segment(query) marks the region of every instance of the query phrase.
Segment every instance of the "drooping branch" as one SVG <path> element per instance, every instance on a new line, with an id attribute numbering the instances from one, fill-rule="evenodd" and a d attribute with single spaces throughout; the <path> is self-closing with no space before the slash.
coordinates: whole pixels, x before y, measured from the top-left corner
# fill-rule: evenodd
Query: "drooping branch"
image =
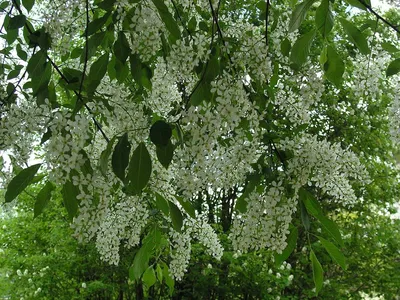
<path id="1" fill-rule="evenodd" d="M 74 90 L 74 94 L 77 96 L 78 100 L 82 102 L 84 106 L 89 113 L 96 127 L 101 133 L 103 137 L 107 142 L 108 144 L 109 140 L 109 139 L 103 130 L 100 124 L 96 119 L 92 111 L 84 101 L 82 97 L 78 91 Z M 51 58 L 48 54 L 49 53 L 45 52 L 46 57 L 56 71 L 63 80 L 68 84 L 70 83 L 66 76 L 65 76 L 57 65 Z M 13 0 L 13 3 L 20 14 L 23 15 L 23 13 L 20 7 L 16 1 L 17 0 Z M 33 34 L 33 33 L 30 27 L 25 24 L 25 27 L 29 33 L 29 34 Z"/>
<path id="2" fill-rule="evenodd" d="M 361 4 L 365 6 L 369 12 L 370 12 L 374 15 L 380 20 L 394 30 L 398 33 L 400 34 L 400 30 L 399 30 L 398 26 L 394 25 L 391 23 L 386 19 L 379 14 L 369 5 L 364 1 L 366 0 L 358 0 Z"/>

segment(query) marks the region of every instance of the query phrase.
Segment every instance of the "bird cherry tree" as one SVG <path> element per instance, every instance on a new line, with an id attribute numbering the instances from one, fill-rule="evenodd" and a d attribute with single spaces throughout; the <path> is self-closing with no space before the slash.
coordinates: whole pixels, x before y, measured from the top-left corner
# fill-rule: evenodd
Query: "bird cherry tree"
<path id="1" fill-rule="evenodd" d="M 329 1 L 306 0 L 302 1 L 128 0 L 15 0 L 1 1 L 0 8 L 4 21 L 1 29 L 2 49 L 0 111 L 0 148 L 5 156 L 12 157 L 14 168 L 3 167 L 3 184 L 6 189 L 5 202 L 10 204 L 30 184 L 40 180 L 46 184 L 36 196 L 35 217 L 41 213 L 54 193 L 61 193 L 76 238 L 81 242 L 94 241 L 101 258 L 111 264 L 119 264 L 121 246 L 137 250 L 129 275 L 132 281 L 142 280 L 149 286 L 158 280 L 172 287 L 174 281 L 183 278 L 190 258 L 192 240 L 201 242 L 209 255 L 220 260 L 223 249 L 210 220 L 223 217 L 233 248 L 239 253 L 266 248 L 276 252 L 276 260 L 281 262 L 288 258 L 296 243 L 300 226 L 305 231 L 309 244 L 309 257 L 317 293 L 322 288 L 323 270 L 310 241 L 318 240 L 337 263 L 345 270 L 347 261 L 341 251 L 343 241 L 339 229 L 323 207 L 330 205 L 347 211 L 362 203 L 365 189 L 372 181 L 368 164 L 370 160 L 386 161 L 385 153 L 373 150 L 363 143 L 362 131 L 351 125 L 351 141 L 335 127 L 332 115 L 351 120 L 357 113 L 358 126 L 373 130 L 370 107 L 382 101 L 386 103 L 380 118 L 382 134 L 399 139 L 399 89 L 397 83 L 400 64 L 396 28 L 365 0 Z M 229 197 L 214 197 L 213 212 L 206 196 L 222 194 Z M 318 224 L 324 231 L 319 235 L 310 224 Z M 168 251 L 169 259 L 159 258 L 162 251 Z"/>

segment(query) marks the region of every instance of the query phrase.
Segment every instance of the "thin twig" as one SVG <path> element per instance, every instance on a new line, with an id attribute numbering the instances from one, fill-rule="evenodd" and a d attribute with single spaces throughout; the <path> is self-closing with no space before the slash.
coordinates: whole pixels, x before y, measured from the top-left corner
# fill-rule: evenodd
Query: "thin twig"
<path id="1" fill-rule="evenodd" d="M 88 57 L 88 34 L 89 16 L 89 2 L 90 1 L 86 0 L 86 19 L 85 38 L 85 58 L 83 72 L 79 90 L 78 94 L 80 98 L 81 97 L 81 93 L 83 88 L 83 84 L 87 67 Z"/>
<path id="2" fill-rule="evenodd" d="M 364 0 L 357 0 L 362 4 L 373 14 L 380 20 L 390 27 L 398 33 L 400 34 L 400 29 L 399 31 L 398 26 L 396 26 L 391 23 L 380 15 L 374 10 L 373 10 L 371 6 L 367 4 Z"/>

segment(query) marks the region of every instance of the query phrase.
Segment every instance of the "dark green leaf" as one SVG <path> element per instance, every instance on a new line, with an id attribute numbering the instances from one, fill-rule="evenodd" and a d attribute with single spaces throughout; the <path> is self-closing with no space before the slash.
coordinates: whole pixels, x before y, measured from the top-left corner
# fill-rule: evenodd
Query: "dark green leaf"
<path id="1" fill-rule="evenodd" d="M 396 59 L 390 63 L 386 71 L 386 76 L 392 76 L 398 73 L 399 73 L 400 69 L 400 58 L 398 58 Z"/>
<path id="2" fill-rule="evenodd" d="M 7 189 L 5 195 L 5 202 L 10 202 L 16 198 L 26 187 L 30 184 L 41 165 L 42 164 L 36 164 L 31 166 L 20 171 L 10 182 L 7 187 Z"/>
<path id="3" fill-rule="evenodd" d="M 47 182 L 44 187 L 40 190 L 36 198 L 35 204 L 34 207 L 34 218 L 35 218 L 41 214 L 51 198 L 51 194 L 55 187 L 51 182 Z"/>
<path id="4" fill-rule="evenodd" d="M 312 42 L 315 36 L 315 31 L 311 30 L 298 38 L 291 49 L 290 60 L 298 66 L 300 67 L 302 65 L 306 62 L 310 51 Z"/>
<path id="5" fill-rule="evenodd" d="M 338 227 L 336 223 L 324 216 L 321 216 L 321 214 L 318 218 L 322 226 L 334 239 L 341 247 L 344 247 L 344 244 L 342 239 L 341 234 Z"/>
<path id="6" fill-rule="evenodd" d="M 289 32 L 292 32 L 299 28 L 304 19 L 305 19 L 307 12 L 311 6 L 315 1 L 316 0 L 304 0 L 303 2 L 297 5 L 292 14 L 289 25 Z"/>
<path id="7" fill-rule="evenodd" d="M 35 0 L 22 0 L 22 3 L 25 8 L 28 12 L 31 10 L 35 3 Z"/>
<path id="8" fill-rule="evenodd" d="M 236 202 L 235 206 L 235 210 L 240 211 L 238 212 L 245 213 L 247 210 L 247 206 L 248 204 L 245 198 L 244 196 L 243 198 L 243 195 L 239 197 Z"/>
<path id="9" fill-rule="evenodd" d="M 115 67 L 115 76 L 119 83 L 123 83 L 125 81 L 129 74 L 129 68 L 127 64 L 125 62 L 124 64 L 120 61 L 116 59 L 115 62 L 114 69 Z"/>
<path id="10" fill-rule="evenodd" d="M 299 202 L 300 208 L 301 217 L 302 223 L 303 225 L 307 232 L 308 231 L 310 230 L 310 218 L 308 214 L 307 210 L 303 202 L 301 201 Z"/>
<path id="11" fill-rule="evenodd" d="M 163 0 L 152 0 L 158 11 L 161 18 L 165 25 L 167 29 L 171 34 L 174 40 L 180 39 L 181 35 L 180 29 L 179 28 L 178 23 L 173 17 L 169 11 Z"/>
<path id="12" fill-rule="evenodd" d="M 111 12 L 107 12 L 104 16 L 95 19 L 88 24 L 87 31 L 87 35 L 89 36 L 95 33 L 103 27 L 103 26 L 107 21 L 111 14 Z"/>
<path id="13" fill-rule="evenodd" d="M 124 32 L 120 31 L 118 34 L 118 38 L 114 44 L 113 50 L 116 57 L 120 62 L 124 64 L 126 61 L 131 51 L 129 43 L 126 37 Z"/>
<path id="14" fill-rule="evenodd" d="M 18 29 L 13 29 L 15 30 L 8 29 L 10 30 L 7 30 L 6 38 L 5 38 L 8 44 L 9 45 L 13 44 L 13 42 L 17 39 L 18 35 Z"/>
<path id="15" fill-rule="evenodd" d="M 392 44 L 388 42 L 383 42 L 381 45 L 383 49 L 390 53 L 395 53 L 400 51 L 399 49 Z"/>
<path id="16" fill-rule="evenodd" d="M 117 1 L 115 0 L 105 0 L 101 2 L 98 5 L 98 7 L 104 10 L 108 11 L 112 11 L 115 3 Z"/>
<path id="17" fill-rule="evenodd" d="M 321 243 L 334 261 L 342 267 L 342 269 L 346 270 L 347 268 L 346 259 L 342 252 L 332 243 L 329 241 L 321 237 L 318 237 Z"/>
<path id="18" fill-rule="evenodd" d="M 182 231 L 183 222 L 183 218 L 182 214 L 180 210 L 174 203 L 170 202 L 168 202 L 170 210 L 170 215 L 173 227 L 175 231 L 180 232 Z"/>
<path id="19" fill-rule="evenodd" d="M 203 80 L 195 87 L 195 88 L 190 97 L 190 101 L 191 105 L 197 106 L 201 104 L 205 99 L 207 103 L 211 98 L 212 97 L 211 90 L 211 85 Z"/>
<path id="20" fill-rule="evenodd" d="M 113 171 L 118 178 L 123 182 L 125 181 L 125 171 L 128 165 L 129 161 L 129 156 L 131 148 L 131 146 L 128 140 L 128 135 L 126 132 L 123 136 L 118 139 L 118 142 L 115 147 L 112 156 L 112 167 Z"/>
<path id="21" fill-rule="evenodd" d="M 151 126 L 150 133 L 150 138 L 153 143 L 158 146 L 166 146 L 170 140 L 170 139 L 172 135 L 172 130 L 170 125 L 164 121 L 160 120 L 158 120 Z"/>
<path id="22" fill-rule="evenodd" d="M 361 53 L 366 55 L 370 53 L 370 50 L 366 39 L 361 31 L 355 26 L 350 22 L 343 18 L 339 18 L 341 24 L 349 38 L 352 43 L 358 48 Z"/>
<path id="23" fill-rule="evenodd" d="M 128 176 L 129 183 L 128 184 L 128 189 L 136 194 L 140 193 L 146 186 L 150 178 L 152 170 L 152 164 L 150 155 L 144 143 L 142 141 L 137 147 L 134 151 L 132 155 L 129 167 Z"/>
<path id="24" fill-rule="evenodd" d="M 76 215 L 78 211 L 78 203 L 77 196 L 79 193 L 79 189 L 78 187 L 73 185 L 71 181 L 68 180 L 64 185 L 61 192 L 62 192 L 63 199 L 64 205 L 67 211 L 70 221 L 74 220 L 73 219 Z"/>
<path id="25" fill-rule="evenodd" d="M 319 7 L 317 8 L 315 18 L 316 26 L 319 31 L 323 37 L 324 38 L 326 38 L 328 34 L 329 34 L 333 27 L 334 21 L 332 12 L 330 8 L 330 1 L 328 0 L 322 0 L 322 1 Z"/>
<path id="26" fill-rule="evenodd" d="M 18 57 L 24 61 L 28 60 L 27 59 L 27 53 L 22 49 L 21 44 L 17 44 L 16 46 L 16 50 Z"/>
<path id="27" fill-rule="evenodd" d="M 174 148 L 170 140 L 166 146 L 156 146 L 156 154 L 159 161 L 166 169 L 168 168 L 171 162 L 172 161 Z"/>
<path id="28" fill-rule="evenodd" d="M 103 55 L 91 65 L 89 74 L 87 78 L 89 82 L 88 87 L 88 93 L 89 95 L 93 95 L 96 89 L 100 83 L 107 71 L 107 70 L 109 55 L 110 54 L 106 53 Z"/>
<path id="29" fill-rule="evenodd" d="M 293 227 L 288 237 L 287 238 L 287 245 L 286 247 L 281 254 L 276 254 L 275 257 L 275 262 L 277 265 L 281 265 L 283 262 L 284 261 L 289 258 L 290 254 L 292 253 L 296 246 L 298 236 L 298 232 L 297 227 Z"/>
<path id="30" fill-rule="evenodd" d="M 189 200 L 185 200 L 181 197 L 177 196 L 175 197 L 186 212 L 190 217 L 195 218 L 196 216 L 195 210 L 192 204 Z"/>
<path id="31" fill-rule="evenodd" d="M 315 254 L 313 250 L 311 250 L 310 255 L 310 259 L 312 264 L 313 276 L 314 281 L 316 290 L 316 294 L 318 294 L 322 287 L 323 283 L 323 271 L 322 267 Z"/>
<path id="32" fill-rule="evenodd" d="M 323 215 L 323 213 L 320 205 L 317 200 L 310 192 L 303 188 L 302 187 L 299 191 L 299 197 L 300 199 L 304 204 L 308 212 L 315 217 L 318 218 L 319 215 Z"/>
<path id="33" fill-rule="evenodd" d="M 15 69 L 11 71 L 10 71 L 7 77 L 7 80 L 13 79 L 19 76 L 21 69 Z"/>
<path id="34" fill-rule="evenodd" d="M 45 69 L 46 60 L 46 56 L 44 52 L 41 50 L 37 52 L 29 59 L 29 61 L 27 67 L 27 71 L 30 77 L 30 78 L 34 78 L 38 76 L 41 76 Z"/>
<path id="35" fill-rule="evenodd" d="M 359 0 L 345 0 L 347 3 L 353 6 L 363 10 L 367 10 L 366 6 Z M 371 5 L 370 0 L 364 0 L 365 3 L 370 6 Z"/>
<path id="36" fill-rule="evenodd" d="M 7 30 L 12 30 L 20 28 L 24 26 L 26 21 L 26 17 L 23 15 L 18 15 L 11 18 L 10 18 Z"/>
<path id="37" fill-rule="evenodd" d="M 158 193 L 156 193 L 156 197 L 155 202 L 158 209 L 163 212 L 165 216 L 169 216 L 169 206 L 168 202 L 163 196 Z"/>
<path id="38" fill-rule="evenodd" d="M 328 45 L 327 48 L 326 57 L 326 61 L 323 66 L 326 78 L 337 86 L 341 85 L 342 78 L 345 70 L 345 66 L 342 60 L 335 50 L 332 46 Z"/>
<path id="39" fill-rule="evenodd" d="M 41 139 L 41 143 L 40 143 L 41 145 L 47 141 L 48 140 L 49 140 L 52 135 L 52 132 L 50 128 L 48 128 L 46 132 L 43 135 Z"/>
<path id="40" fill-rule="evenodd" d="M 281 51 L 283 55 L 288 57 L 290 53 L 291 45 L 290 41 L 286 38 L 281 42 L 280 48 L 281 46 Z"/>
<path id="41" fill-rule="evenodd" d="M 101 153 L 99 161 L 99 166 L 100 170 L 103 175 L 103 176 L 107 177 L 108 169 L 108 165 L 109 157 L 111 154 L 113 145 L 116 138 L 116 136 L 114 136 L 108 143 L 106 149 Z"/>

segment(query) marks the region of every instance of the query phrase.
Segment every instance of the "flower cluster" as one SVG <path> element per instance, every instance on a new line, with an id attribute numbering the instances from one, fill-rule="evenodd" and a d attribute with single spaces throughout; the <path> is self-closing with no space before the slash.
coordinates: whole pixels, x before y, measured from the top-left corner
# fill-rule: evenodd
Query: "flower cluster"
<path id="1" fill-rule="evenodd" d="M 243 252 L 260 249 L 267 248 L 280 253 L 286 246 L 286 237 L 289 232 L 288 228 L 292 219 L 292 215 L 296 210 L 296 198 L 288 198 L 285 194 L 284 188 L 281 181 L 277 182 L 273 182 L 261 193 L 254 191 L 245 199 L 248 203 L 246 213 L 240 215 L 240 217 L 234 219 L 232 231 L 230 235 L 234 249 Z"/>
<path id="2" fill-rule="evenodd" d="M 357 200 L 357 198 L 351 185 L 351 180 L 357 180 L 367 184 L 369 181 L 369 175 L 365 168 L 360 162 L 357 156 L 349 150 L 343 150 L 338 143 L 332 144 L 325 140 L 319 141 L 317 137 L 309 134 L 305 134 L 292 140 L 287 139 L 281 142 L 281 149 L 293 152 L 293 158 L 289 160 L 286 173 L 292 185 L 297 189 L 305 185 L 314 185 L 329 196 L 333 197 L 334 201 L 350 206 L 354 205 Z"/>

